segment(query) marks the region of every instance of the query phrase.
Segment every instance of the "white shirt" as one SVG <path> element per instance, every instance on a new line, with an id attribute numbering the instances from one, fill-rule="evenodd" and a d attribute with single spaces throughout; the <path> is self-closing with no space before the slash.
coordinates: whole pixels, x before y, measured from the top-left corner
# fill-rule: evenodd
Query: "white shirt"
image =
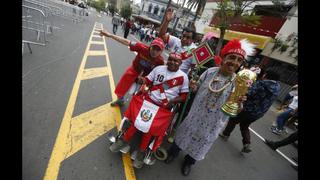
<path id="1" fill-rule="evenodd" d="M 179 96 L 180 93 L 187 93 L 189 90 L 189 81 L 187 75 L 179 69 L 178 71 L 174 72 L 170 71 L 167 69 L 167 65 L 162 65 L 154 68 L 149 74 L 149 75 L 145 77 L 147 78 L 155 85 L 163 84 L 163 82 L 176 78 L 180 77 L 184 78 L 182 82 L 176 82 L 181 84 L 168 89 L 165 89 L 165 93 L 160 93 L 160 89 L 156 90 L 150 92 L 150 98 L 155 102 L 161 104 L 161 101 L 165 99 L 170 100 L 175 98 Z"/>
<path id="2" fill-rule="evenodd" d="M 261 70 L 259 67 L 252 67 L 249 69 L 257 74 L 257 75 L 260 74 Z"/>
<path id="3" fill-rule="evenodd" d="M 298 106 L 298 96 L 294 96 L 292 101 L 289 106 L 289 108 L 294 109 L 296 109 Z"/>
<path id="4" fill-rule="evenodd" d="M 189 46 L 184 46 L 182 47 L 181 43 L 181 39 L 178 38 L 174 36 L 170 35 L 169 36 L 168 45 L 169 47 L 171 52 L 175 52 L 182 53 L 186 51 L 190 51 L 191 54 L 191 51 L 189 50 L 196 48 L 197 46 L 193 43 Z M 182 65 L 181 63 L 180 68 L 183 72 L 188 73 L 189 70 L 192 64 L 193 60 L 193 56 L 192 56 L 187 59 L 182 60 Z"/>
<path id="5" fill-rule="evenodd" d="M 147 35 L 150 35 L 152 30 L 151 29 L 147 29 L 148 33 L 147 31 Z"/>
<path id="6" fill-rule="evenodd" d="M 288 93 L 292 96 L 297 96 L 298 94 L 298 90 L 293 90 Z"/>
<path id="7" fill-rule="evenodd" d="M 140 31 L 142 34 L 145 34 L 145 28 L 141 28 Z"/>

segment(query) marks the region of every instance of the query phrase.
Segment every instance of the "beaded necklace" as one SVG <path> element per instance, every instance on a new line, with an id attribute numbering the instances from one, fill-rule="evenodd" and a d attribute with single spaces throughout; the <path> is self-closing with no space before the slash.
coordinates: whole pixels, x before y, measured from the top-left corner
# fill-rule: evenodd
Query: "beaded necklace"
<path id="1" fill-rule="evenodd" d="M 225 81 L 224 85 L 221 88 L 217 89 L 213 89 L 213 84 L 217 82 L 219 82 L 223 81 L 218 79 L 219 75 L 220 68 L 214 75 L 212 79 L 210 81 L 208 86 L 210 94 L 210 95 L 214 96 L 216 102 L 220 96 L 221 96 L 223 92 L 227 87 L 231 85 L 231 84 L 235 78 L 235 76 L 233 77 L 229 77 L 229 79 Z M 216 103 L 214 103 L 211 105 L 209 105 L 209 97 L 206 102 L 206 107 L 208 111 L 208 113 L 213 111 L 211 110 L 214 108 L 215 108 Z"/>

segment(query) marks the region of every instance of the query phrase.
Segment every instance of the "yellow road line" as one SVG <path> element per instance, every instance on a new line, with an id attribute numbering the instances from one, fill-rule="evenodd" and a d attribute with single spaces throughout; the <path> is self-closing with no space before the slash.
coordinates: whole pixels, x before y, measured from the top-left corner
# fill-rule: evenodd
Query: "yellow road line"
<path id="1" fill-rule="evenodd" d="M 136 180 L 135 173 L 133 168 L 131 159 L 129 153 L 127 154 L 122 154 L 122 158 L 125 172 L 126 180 Z M 105 54 L 107 62 L 107 66 L 109 69 L 109 76 L 110 86 L 112 94 L 112 99 L 115 100 L 117 99 L 116 95 L 114 93 L 115 88 L 113 76 L 112 72 L 111 67 L 109 56 L 107 52 Z M 120 110 L 118 107 L 117 109 L 119 112 L 119 118 L 116 118 L 116 122 L 117 128 L 119 131 L 119 126 L 121 121 L 121 117 Z M 105 37 L 103 35 L 103 41 L 105 42 Z M 106 50 L 107 50 L 106 43 L 105 43 L 104 44 Z"/>
<path id="2" fill-rule="evenodd" d="M 102 76 L 108 76 L 113 101 L 117 98 L 114 92 L 115 86 L 110 62 L 104 36 L 103 39 L 104 51 L 90 51 L 90 45 L 95 43 L 92 39 L 94 28 L 92 31 L 81 63 L 79 69 L 66 109 L 64 116 L 62 120 L 56 140 L 53 148 L 47 168 L 45 173 L 44 180 L 56 180 L 59 172 L 61 162 L 71 156 L 114 127 L 116 124 L 119 129 L 121 117 L 120 109 L 118 108 L 110 107 L 110 102 L 101 106 L 81 114 L 75 117 L 72 117 L 73 112 L 80 86 L 81 80 Z M 105 56 L 107 67 L 85 69 L 84 70 L 88 55 L 101 55 Z M 123 156 L 124 169 L 127 180 L 136 180 L 129 153 Z"/>
<path id="3" fill-rule="evenodd" d="M 66 143 L 68 139 L 70 131 L 72 115 L 74 110 L 74 107 L 79 89 L 81 80 L 81 75 L 85 66 L 86 59 L 88 55 L 90 44 L 91 43 L 88 43 L 82 60 L 80 66 L 70 97 L 67 106 L 64 116 L 61 123 L 60 127 L 50 158 L 47 168 L 45 173 L 44 180 L 56 180 L 57 178 L 60 167 L 61 162 L 66 158 L 68 153 L 66 150 Z M 92 30 L 89 40 L 90 41 L 92 37 L 94 31 Z"/>
<path id="4" fill-rule="evenodd" d="M 82 75 L 82 80 L 84 80 L 98 77 L 107 76 L 108 74 L 108 68 L 106 67 L 98 67 L 100 68 L 96 68 L 84 69 L 84 71 Z"/>
<path id="5" fill-rule="evenodd" d="M 92 37 L 101 38 L 101 36 L 100 35 L 96 35 L 94 33 Z"/>
<path id="6" fill-rule="evenodd" d="M 102 41 L 91 41 L 91 44 L 104 44 L 104 42 Z"/>
<path id="7" fill-rule="evenodd" d="M 81 149 L 86 146 L 97 138 L 104 134 L 108 131 L 115 127 L 114 123 L 116 116 L 117 111 L 113 108 L 110 108 L 110 103 L 108 103 L 99 107 L 82 114 L 76 117 L 72 118 L 71 124 L 70 135 L 67 141 L 67 145 L 69 148 L 66 158 L 68 158 Z"/>
<path id="8" fill-rule="evenodd" d="M 92 50 L 88 51 L 88 54 L 86 55 L 91 56 L 102 56 L 106 54 L 106 51 L 102 50 L 98 51 L 94 50 Z"/>

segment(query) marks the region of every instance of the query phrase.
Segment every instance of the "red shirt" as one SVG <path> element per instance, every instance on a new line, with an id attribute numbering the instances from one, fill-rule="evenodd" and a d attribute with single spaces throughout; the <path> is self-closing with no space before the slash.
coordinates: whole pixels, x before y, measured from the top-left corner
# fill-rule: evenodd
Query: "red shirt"
<path id="1" fill-rule="evenodd" d="M 135 51 L 138 53 L 135 58 L 132 64 L 133 68 L 139 73 L 143 70 L 144 71 L 143 76 L 145 76 L 149 74 L 153 69 L 155 67 L 160 65 L 164 65 L 164 60 L 162 56 L 160 54 L 158 57 L 154 58 L 150 57 L 149 50 L 149 46 L 146 45 L 142 43 L 138 42 L 131 41 L 129 45 L 131 51 Z"/>

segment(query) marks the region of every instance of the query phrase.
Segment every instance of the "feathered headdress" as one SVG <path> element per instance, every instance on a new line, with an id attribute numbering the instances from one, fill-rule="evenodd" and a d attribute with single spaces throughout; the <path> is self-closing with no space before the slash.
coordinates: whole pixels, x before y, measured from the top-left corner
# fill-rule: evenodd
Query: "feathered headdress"
<path id="1" fill-rule="evenodd" d="M 254 47 L 255 45 L 248 42 L 247 39 L 237 40 L 239 39 L 236 39 L 229 41 L 223 48 L 220 53 L 221 57 L 223 57 L 227 55 L 228 54 L 233 53 L 241 55 L 245 60 L 247 57 L 248 56 L 253 55 L 254 51 L 255 53 Z"/>

